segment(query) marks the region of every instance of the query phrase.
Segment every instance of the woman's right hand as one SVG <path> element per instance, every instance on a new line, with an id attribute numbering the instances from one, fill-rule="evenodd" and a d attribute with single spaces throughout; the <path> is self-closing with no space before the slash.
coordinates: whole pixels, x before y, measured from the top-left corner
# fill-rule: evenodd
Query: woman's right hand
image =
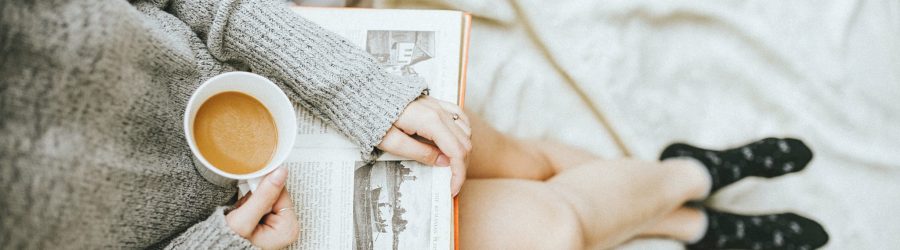
<path id="1" fill-rule="evenodd" d="M 239 200 L 235 208 L 226 215 L 226 222 L 231 229 L 239 235 L 247 239 L 255 246 L 265 249 L 278 249 L 285 248 L 296 240 L 299 234 L 299 222 L 293 208 L 293 204 L 289 194 L 285 189 L 285 185 L 288 174 L 286 168 L 279 168 L 268 175 L 260 183 L 256 190 Z"/>
<path id="2" fill-rule="evenodd" d="M 469 119 L 457 105 L 427 96 L 423 96 L 412 102 L 405 108 L 398 119 L 388 131 L 378 146 L 382 150 L 397 155 L 410 158 L 425 164 L 451 167 L 451 191 L 454 197 L 459 192 L 466 176 L 467 156 L 472 149 L 471 136 L 471 130 Z M 428 141 L 420 141 L 415 137 L 419 137 Z"/>

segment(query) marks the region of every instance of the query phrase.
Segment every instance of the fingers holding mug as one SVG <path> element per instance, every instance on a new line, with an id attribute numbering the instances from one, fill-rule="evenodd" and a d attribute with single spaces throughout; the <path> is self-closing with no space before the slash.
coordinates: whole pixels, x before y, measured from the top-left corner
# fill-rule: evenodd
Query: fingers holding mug
<path id="1" fill-rule="evenodd" d="M 294 211 L 291 198 L 285 187 L 287 175 L 287 169 L 279 168 L 264 178 L 257 189 L 247 196 L 238 201 L 239 206 L 226 215 L 226 222 L 231 229 L 241 236 L 249 240 L 254 245 L 263 249 L 276 249 L 286 247 L 297 239 L 299 232 L 299 222 Z"/>
<path id="2" fill-rule="evenodd" d="M 270 174 L 261 182 L 259 187 L 238 207 L 226 215 L 226 221 L 231 228 L 242 237 L 249 238 L 260 221 L 262 217 L 270 213 L 273 206 L 279 199 L 284 188 L 287 176 L 287 170 L 283 168 L 279 168 Z"/>

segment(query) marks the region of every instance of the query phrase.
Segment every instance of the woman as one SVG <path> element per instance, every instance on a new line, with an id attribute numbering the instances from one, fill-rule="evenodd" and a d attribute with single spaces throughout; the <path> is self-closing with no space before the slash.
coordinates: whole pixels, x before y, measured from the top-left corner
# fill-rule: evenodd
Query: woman
<path id="1" fill-rule="evenodd" d="M 601 249 L 613 247 L 635 237 L 664 237 L 684 242 L 689 249 L 815 249 L 828 242 L 828 235 L 818 223 L 793 213 L 758 215 L 740 215 L 687 206 L 687 202 L 702 201 L 723 187 L 749 176 L 774 177 L 803 170 L 812 157 L 812 152 L 799 140 L 768 138 L 737 148 L 721 151 L 707 150 L 684 144 L 673 144 L 665 149 L 658 162 L 631 160 L 603 160 L 591 154 L 568 146 L 550 142 L 517 140 L 503 135 L 473 116 L 471 121 L 474 149 L 471 154 L 467 181 L 460 196 L 461 249 Z"/>
<path id="2" fill-rule="evenodd" d="M 455 108 L 428 98 L 418 98 L 424 86 L 388 75 L 364 51 L 299 17 L 277 1 L 228 0 L 40 1 L 0 1 L 0 190 L 0 249 L 114 248 L 282 248 L 296 239 L 298 229 L 289 198 L 284 192 L 285 170 L 273 171 L 254 194 L 232 211 L 236 192 L 235 182 L 203 178 L 203 167 L 194 165 L 180 125 L 187 99 L 196 87 L 208 78 L 228 71 L 249 70 L 273 80 L 296 102 L 315 113 L 356 142 L 366 156 L 379 149 L 438 165 L 451 165 L 454 173 L 454 192 L 458 191 L 465 173 L 464 164 L 470 143 L 462 124 L 452 119 Z M 407 133 L 431 138 L 438 148 L 414 140 Z"/>
<path id="3" fill-rule="evenodd" d="M 512 140 L 475 119 L 469 120 L 457 107 L 418 95 L 424 87 L 392 77 L 379 68 L 369 56 L 334 35 L 299 18 L 278 3 L 255 1 L 122 1 L 5 1 L 0 4 L 0 75 L 4 76 L 0 92 L 0 188 L 6 190 L 0 200 L 0 248 L 282 248 L 297 238 L 297 221 L 284 190 L 285 170 L 278 170 L 267 176 L 255 193 L 232 208 L 236 191 L 234 183 L 205 179 L 191 159 L 180 124 L 185 102 L 192 91 L 206 78 L 232 70 L 250 70 L 274 80 L 297 102 L 316 113 L 354 140 L 367 156 L 376 148 L 428 163 L 453 167 L 453 193 L 458 192 L 466 173 L 464 161 L 475 143 L 469 176 L 482 179 L 467 182 L 462 202 L 463 248 L 576 248 L 613 246 L 635 236 L 663 236 L 682 240 L 698 247 L 815 247 L 825 234 L 815 223 L 794 215 L 748 217 L 681 207 L 686 201 L 702 199 L 719 188 L 748 175 L 772 176 L 802 169 L 808 160 L 794 154 L 770 159 L 780 167 L 790 160 L 796 168 L 780 171 L 733 171 L 732 165 L 746 166 L 751 160 L 732 162 L 733 155 L 766 151 L 783 140 L 724 152 L 703 151 L 682 145 L 671 147 L 662 163 L 628 161 L 603 162 L 586 153 L 560 145 Z M 436 146 L 417 141 L 409 135 L 425 136 Z M 667 158 L 679 156 L 697 157 L 697 161 Z M 727 229 L 747 221 L 743 231 Z M 801 145 L 787 145 L 792 149 L 802 149 Z"/>

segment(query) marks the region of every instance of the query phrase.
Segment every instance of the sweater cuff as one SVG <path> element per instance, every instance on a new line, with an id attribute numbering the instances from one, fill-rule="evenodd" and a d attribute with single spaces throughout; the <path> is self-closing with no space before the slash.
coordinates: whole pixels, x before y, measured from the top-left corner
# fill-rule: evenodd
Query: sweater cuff
<path id="1" fill-rule="evenodd" d="M 360 147 L 363 158 L 367 161 L 375 160 L 380 152 L 374 148 L 380 143 L 387 132 L 409 104 L 420 96 L 426 85 L 414 78 L 388 75 L 386 76 L 376 76 L 371 79 L 367 79 L 359 84 L 352 84 L 336 94 L 332 100 L 334 104 L 322 107 L 323 112 L 327 112 L 326 116 L 332 117 L 332 121 L 339 129 L 343 128 L 342 132 L 353 138 Z M 381 85 L 375 88 L 363 85 Z"/>
<path id="2" fill-rule="evenodd" d="M 226 207 L 218 207 L 208 219 L 191 227 L 168 244 L 167 249 L 258 249 L 247 240 L 236 233 L 228 226 L 225 220 L 225 212 Z"/>

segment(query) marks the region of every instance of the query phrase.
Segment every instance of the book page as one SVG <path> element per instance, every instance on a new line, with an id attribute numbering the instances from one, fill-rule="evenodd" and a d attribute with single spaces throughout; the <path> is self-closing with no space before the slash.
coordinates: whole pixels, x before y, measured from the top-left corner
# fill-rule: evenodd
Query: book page
<path id="1" fill-rule="evenodd" d="M 382 156 L 376 163 L 366 164 L 360 162 L 359 150 L 353 142 L 298 105 L 298 136 L 293 150 L 286 164 L 291 172 L 288 187 L 300 218 L 301 235 L 291 249 L 449 249 L 452 245 L 452 202 L 450 194 L 450 168 L 427 166 L 391 155 Z M 448 102 L 457 103 L 458 93 L 462 13 L 449 11 L 370 10 L 307 8 L 294 8 L 304 17 L 342 36 L 373 55 L 380 64 L 391 73 L 424 81 L 429 87 L 431 96 Z"/>
<path id="2" fill-rule="evenodd" d="M 394 74 L 421 79 L 428 85 L 432 97 L 457 104 L 459 91 L 458 86 L 460 75 L 463 13 L 456 11 L 430 10 L 386 10 L 364 9 L 304 8 L 292 8 L 301 16 L 320 25 L 325 28 L 346 38 L 352 43 L 372 54 L 383 67 Z"/>
<path id="3" fill-rule="evenodd" d="M 354 238 L 354 231 L 347 225 L 352 225 L 353 221 L 349 214 L 353 214 L 353 180 L 346 177 L 353 174 L 355 167 L 355 161 L 305 161 L 295 159 L 284 164 L 289 169 L 289 177 L 286 183 L 297 213 L 300 226 L 299 239 L 290 246 L 291 249 L 353 249 L 353 242 L 347 239 Z"/>
<path id="4" fill-rule="evenodd" d="M 448 249 L 451 233 L 448 223 L 451 206 L 444 200 L 449 200 L 449 171 L 433 171 L 434 167 L 420 164 L 414 161 L 379 161 L 374 163 L 366 164 L 358 161 L 354 177 L 354 211 L 355 249 Z"/>

